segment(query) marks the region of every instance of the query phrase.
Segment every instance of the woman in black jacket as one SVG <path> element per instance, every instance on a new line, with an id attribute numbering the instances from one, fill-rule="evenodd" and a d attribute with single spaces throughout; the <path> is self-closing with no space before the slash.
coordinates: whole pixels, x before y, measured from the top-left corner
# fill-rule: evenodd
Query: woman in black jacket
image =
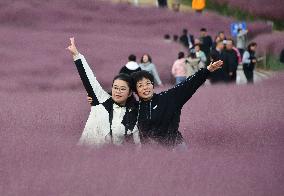
<path id="1" fill-rule="evenodd" d="M 156 94 L 154 92 L 154 82 L 153 77 L 148 71 L 142 71 L 133 73 L 132 76 L 136 85 L 136 92 L 140 99 L 138 107 L 138 127 L 140 134 L 141 143 L 160 144 L 169 147 L 176 147 L 179 145 L 184 145 L 183 137 L 178 130 L 179 126 L 181 111 L 183 106 L 206 80 L 211 72 L 212 72 L 222 67 L 223 61 L 219 60 L 200 70 L 192 76 L 187 78 L 185 81 L 166 91 Z"/>

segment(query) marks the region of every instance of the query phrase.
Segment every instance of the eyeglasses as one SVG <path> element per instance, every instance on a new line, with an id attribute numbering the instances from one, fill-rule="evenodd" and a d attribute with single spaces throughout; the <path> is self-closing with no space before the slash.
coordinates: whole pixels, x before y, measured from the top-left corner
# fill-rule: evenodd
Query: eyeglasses
<path id="1" fill-rule="evenodd" d="M 128 89 L 125 87 L 120 87 L 114 86 L 111 88 L 115 91 L 123 93 L 127 91 Z"/>

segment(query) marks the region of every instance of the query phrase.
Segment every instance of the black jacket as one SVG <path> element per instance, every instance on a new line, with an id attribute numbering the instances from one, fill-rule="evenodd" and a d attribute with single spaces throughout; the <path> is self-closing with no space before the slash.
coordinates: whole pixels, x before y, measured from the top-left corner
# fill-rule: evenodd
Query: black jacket
<path id="1" fill-rule="evenodd" d="M 180 121 L 181 110 L 183 106 L 191 97 L 202 84 L 204 83 L 210 72 L 206 69 L 201 69 L 192 76 L 186 79 L 186 81 L 177 85 L 171 89 L 154 95 L 151 100 L 147 101 L 140 101 L 138 109 L 138 128 L 140 133 L 140 137 L 141 143 L 152 143 L 152 142 L 164 145 L 173 147 L 183 142 L 183 138 L 181 134 L 178 130 Z"/>

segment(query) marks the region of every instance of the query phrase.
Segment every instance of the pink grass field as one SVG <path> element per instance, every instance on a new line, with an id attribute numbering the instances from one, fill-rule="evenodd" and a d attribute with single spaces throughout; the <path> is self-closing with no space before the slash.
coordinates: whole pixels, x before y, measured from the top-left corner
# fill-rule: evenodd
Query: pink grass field
<path id="1" fill-rule="evenodd" d="M 84 54 L 105 89 L 109 89 L 113 77 L 127 60 L 128 54 L 133 53 L 139 57 L 145 52 L 150 53 L 166 86 L 158 91 L 171 87 L 170 67 L 181 49 L 177 44 L 163 42 L 164 33 L 180 33 L 183 27 L 187 27 L 196 33 L 201 27 L 206 26 L 212 34 L 229 24 L 232 20 L 208 13 L 200 17 L 193 14 L 174 13 L 152 8 L 136 8 L 125 5 L 111 5 L 100 2 L 83 0 L 61 1 L 52 0 L 39 3 L 35 0 L 17 1 L 8 0 L 0 3 L 0 32 L 1 40 L 0 55 L 0 102 L 0 196 L 43 196 L 58 195 L 62 196 L 125 195 L 143 196 L 147 195 L 178 196 L 268 196 L 284 196 L 283 180 L 284 162 L 284 86 L 284 75 L 281 71 L 273 77 L 257 84 L 237 86 L 231 85 L 202 86 L 184 107 L 182 112 L 180 128 L 190 148 L 186 151 L 170 151 L 156 147 L 146 146 L 139 150 L 132 146 L 112 147 L 93 149 L 82 147 L 76 145 L 83 129 L 90 110 L 83 87 L 69 53 L 65 49 L 69 43 L 69 37 L 75 36 L 79 50 Z"/>

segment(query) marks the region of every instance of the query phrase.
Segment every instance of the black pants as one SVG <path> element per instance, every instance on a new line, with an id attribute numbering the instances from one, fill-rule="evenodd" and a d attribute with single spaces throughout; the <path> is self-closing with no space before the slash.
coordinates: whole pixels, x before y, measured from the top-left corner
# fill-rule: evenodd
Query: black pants
<path id="1" fill-rule="evenodd" d="M 158 6 L 161 7 L 167 7 L 167 0 L 158 0 Z"/>
<path id="2" fill-rule="evenodd" d="M 235 82 L 236 84 L 236 78 L 237 74 L 236 76 L 236 71 L 231 72 L 234 73 L 232 75 L 228 75 L 228 82 L 233 82 L 231 83 Z"/>
<path id="3" fill-rule="evenodd" d="M 243 67 L 244 73 L 246 77 L 248 83 L 253 83 L 253 68 L 250 67 L 246 64 L 244 64 Z"/>

